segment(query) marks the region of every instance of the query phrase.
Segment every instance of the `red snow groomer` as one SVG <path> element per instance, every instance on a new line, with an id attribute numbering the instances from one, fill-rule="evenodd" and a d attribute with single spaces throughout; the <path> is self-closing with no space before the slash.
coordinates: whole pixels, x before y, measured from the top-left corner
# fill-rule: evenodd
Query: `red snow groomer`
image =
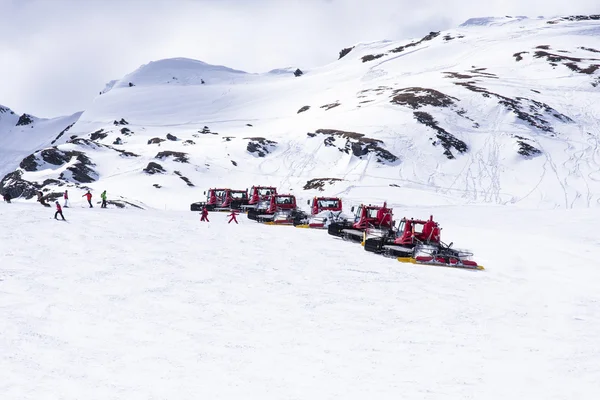
<path id="1" fill-rule="evenodd" d="M 311 211 L 310 215 L 302 212 L 297 214 L 294 225 L 299 228 L 311 228 L 322 229 L 327 227 L 330 223 L 340 221 L 342 220 L 342 199 L 335 197 L 315 197 L 311 200 L 307 200 L 307 204 L 311 206 Z"/>
<path id="2" fill-rule="evenodd" d="M 211 188 L 203 193 L 207 196 L 207 200 L 204 202 L 197 202 L 191 204 L 191 211 L 201 211 L 205 206 L 209 212 L 213 210 L 223 203 L 224 194 L 227 189 L 221 188 Z"/>
<path id="3" fill-rule="evenodd" d="M 260 201 L 255 208 L 249 209 L 247 215 L 249 219 L 265 223 L 279 225 L 289 225 L 293 224 L 294 219 L 299 211 L 297 207 L 295 196 L 287 194 L 285 195 L 278 194 L 269 196 L 268 200 Z"/>
<path id="4" fill-rule="evenodd" d="M 225 189 L 225 190 L 221 198 L 222 202 L 214 209 L 217 211 L 222 211 L 241 210 L 244 206 L 248 205 L 249 199 L 247 190 L 239 190 Z"/>
<path id="5" fill-rule="evenodd" d="M 328 227 L 328 234 L 356 242 L 362 242 L 364 237 L 364 233 L 368 228 L 373 232 L 377 231 L 383 236 L 389 234 L 393 226 L 393 216 L 392 209 L 388 208 L 384 202 L 383 206 L 377 206 L 361 204 L 356 211 L 353 221 L 332 222 Z M 354 206 L 351 210 L 354 211 Z"/>
<path id="6" fill-rule="evenodd" d="M 387 235 L 372 234 L 368 229 L 365 233 L 364 248 L 368 251 L 396 258 L 401 262 L 473 269 L 485 269 L 469 258 L 474 254 L 469 252 L 452 248 L 452 243 L 447 245 L 441 241 L 441 229 L 431 215 L 429 220 L 402 219 L 394 230 Z"/>
<path id="7" fill-rule="evenodd" d="M 246 209 L 256 208 L 259 203 L 270 199 L 270 196 L 277 195 L 277 188 L 269 186 L 252 186 L 249 192 L 249 199 L 247 204 L 241 208 Z"/>

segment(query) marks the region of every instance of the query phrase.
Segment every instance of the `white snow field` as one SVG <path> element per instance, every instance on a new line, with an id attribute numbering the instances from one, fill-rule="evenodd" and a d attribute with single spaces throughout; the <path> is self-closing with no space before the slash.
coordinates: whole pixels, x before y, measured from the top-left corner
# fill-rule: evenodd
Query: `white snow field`
<path id="1" fill-rule="evenodd" d="M 445 399 L 594 399 L 600 397 L 600 318 L 598 209 L 526 210 L 508 206 L 437 206 L 433 212 L 443 225 L 443 239 L 473 249 L 485 272 L 406 264 L 368 253 L 359 245 L 335 239 L 323 231 L 261 225 L 240 216 L 240 225 L 227 225 L 225 214 L 210 213 L 210 223 L 200 223 L 198 214 L 190 212 L 85 208 L 78 202 L 64 211 L 68 222 L 53 221 L 53 209 L 25 203 L 0 204 L 0 372 L 0 398 L 4 399 Z M 424 216 L 432 208 L 394 209 L 397 215 Z"/>
<path id="2" fill-rule="evenodd" d="M 491 399 L 564 400 L 600 398 L 600 206 L 600 18 L 527 19 L 506 17 L 472 19 L 455 29 L 414 39 L 357 44 L 339 60 L 294 77 L 295 67 L 254 74 L 183 58 L 153 61 L 121 79 L 109 82 L 88 110 L 63 118 L 26 121 L 6 107 L 0 107 L 0 179 L 0 190 L 15 198 L 12 204 L 0 203 L 0 399 L 275 399 Z M 353 204 L 389 202 L 396 218 L 433 216 L 442 225 L 442 240 L 473 251 L 484 272 L 398 263 L 318 231 L 257 224 L 240 215 L 240 225 L 227 225 L 224 214 L 210 214 L 211 223 L 199 223 L 199 215 L 186 210 L 210 187 L 248 188 L 252 185 L 273 185 L 296 196 L 303 209 L 312 195 L 341 196 L 348 214 Z M 64 210 L 68 222 L 53 221 L 54 210 L 34 203 L 37 189 L 52 199 L 68 189 L 74 206 Z M 87 209 L 80 195 L 90 188 L 96 201 L 105 189 L 110 200 L 121 200 L 127 208 Z M 313 179 L 325 179 L 320 192 Z"/>

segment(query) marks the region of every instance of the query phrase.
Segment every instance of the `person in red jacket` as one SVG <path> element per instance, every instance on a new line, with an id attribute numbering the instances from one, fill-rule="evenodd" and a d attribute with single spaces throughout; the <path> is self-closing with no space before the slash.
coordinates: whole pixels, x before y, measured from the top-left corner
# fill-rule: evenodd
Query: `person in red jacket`
<path id="1" fill-rule="evenodd" d="M 68 203 L 69 199 L 68 194 L 68 190 L 65 190 L 65 191 L 63 195 L 64 203 L 64 207 L 67 208 L 68 208 Z"/>
<path id="2" fill-rule="evenodd" d="M 62 209 L 58 201 L 55 201 L 56 209 L 55 215 L 54 218 L 58 220 L 57 216 L 60 215 L 63 221 L 64 220 L 65 220 L 64 216 L 62 212 Z"/>
<path id="3" fill-rule="evenodd" d="M 91 201 L 92 197 L 92 195 L 89 190 L 81 197 L 86 197 L 89 205 L 89 208 L 93 208 Z"/>
<path id="4" fill-rule="evenodd" d="M 200 221 L 202 221 L 211 222 L 208 219 L 208 209 L 207 211 L 206 207 L 203 207 Z"/>
<path id="5" fill-rule="evenodd" d="M 234 210 L 232 210 L 231 214 L 228 215 L 230 218 L 228 222 L 228 224 L 232 222 L 233 220 L 237 225 L 238 223 L 236 216 L 239 214 Z"/>

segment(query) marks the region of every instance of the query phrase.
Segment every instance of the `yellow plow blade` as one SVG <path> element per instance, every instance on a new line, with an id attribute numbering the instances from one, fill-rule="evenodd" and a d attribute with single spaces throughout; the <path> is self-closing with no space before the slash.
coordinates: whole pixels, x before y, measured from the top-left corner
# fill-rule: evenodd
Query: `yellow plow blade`
<path id="1" fill-rule="evenodd" d="M 399 257 L 396 259 L 400 262 L 407 263 L 411 263 L 415 264 L 416 262 L 416 260 L 414 258 L 410 257 Z"/>

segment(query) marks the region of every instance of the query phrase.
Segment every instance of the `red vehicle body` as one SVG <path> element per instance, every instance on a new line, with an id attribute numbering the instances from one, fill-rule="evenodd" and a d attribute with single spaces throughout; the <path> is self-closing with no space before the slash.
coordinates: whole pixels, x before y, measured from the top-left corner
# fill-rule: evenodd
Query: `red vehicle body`
<path id="1" fill-rule="evenodd" d="M 243 206 L 248 204 L 249 201 L 248 192 L 247 190 L 238 190 L 226 189 L 221 197 L 222 201 L 217 209 L 229 211 L 230 210 L 240 210 Z"/>
<path id="2" fill-rule="evenodd" d="M 441 229 L 431 215 L 429 220 L 402 219 L 396 229 L 392 231 L 387 235 L 370 237 L 367 229 L 364 246 L 365 250 L 397 258 L 402 262 L 474 269 L 484 269 L 474 261 L 470 260 L 472 253 L 461 250 L 451 248 L 452 244 L 446 245 L 441 240 Z"/>
<path id="3" fill-rule="evenodd" d="M 278 194 L 269 196 L 269 198 L 258 203 L 256 208 L 250 209 L 248 211 L 248 218 L 260 222 L 271 222 L 277 224 L 292 224 L 295 213 L 298 212 L 295 196 L 288 194 Z"/>
<path id="4" fill-rule="evenodd" d="M 394 244 L 405 245 L 409 245 L 421 242 L 436 243 L 440 243 L 440 236 L 441 230 L 436 222 L 433 221 L 432 215 L 428 221 L 402 218 L 396 232 L 396 237 L 393 241 Z"/>
<path id="5" fill-rule="evenodd" d="M 309 203 L 311 206 L 311 215 L 316 215 L 324 211 L 331 211 L 335 212 L 342 211 L 342 201 L 340 198 L 332 197 L 314 197 L 312 200 L 312 205 L 309 199 Z"/>
<path id="6" fill-rule="evenodd" d="M 276 211 L 287 210 L 294 210 L 297 208 L 296 199 L 294 195 L 285 194 L 287 195 L 282 195 L 276 194 L 278 195 L 272 195 L 270 198 L 269 206 L 266 213 L 275 213 Z"/>
<path id="7" fill-rule="evenodd" d="M 311 200 L 308 200 L 307 203 L 310 207 L 310 215 L 303 212 L 297 213 L 294 223 L 295 226 L 301 228 L 309 228 L 322 229 L 327 227 L 331 223 L 342 219 L 342 199 L 335 197 L 315 197 Z"/>
<path id="8" fill-rule="evenodd" d="M 207 190 L 209 191 L 203 193 L 208 196 L 206 202 L 198 202 L 191 204 L 191 211 L 201 211 L 205 206 L 209 211 L 213 210 L 221 204 L 223 203 L 223 197 L 227 189 L 223 188 L 211 188 Z"/>
<path id="9" fill-rule="evenodd" d="M 249 198 L 248 205 L 253 206 L 257 205 L 261 201 L 267 200 L 271 195 L 277 195 L 277 187 L 261 186 L 252 186 L 249 192 Z"/>
<path id="10" fill-rule="evenodd" d="M 329 225 L 328 232 L 331 235 L 358 242 L 362 242 L 364 233 L 368 228 L 381 230 L 386 233 L 392 229 L 393 225 L 393 212 L 384 202 L 383 206 L 377 206 L 361 204 L 356 211 L 355 216 L 353 221 L 336 222 Z"/>

